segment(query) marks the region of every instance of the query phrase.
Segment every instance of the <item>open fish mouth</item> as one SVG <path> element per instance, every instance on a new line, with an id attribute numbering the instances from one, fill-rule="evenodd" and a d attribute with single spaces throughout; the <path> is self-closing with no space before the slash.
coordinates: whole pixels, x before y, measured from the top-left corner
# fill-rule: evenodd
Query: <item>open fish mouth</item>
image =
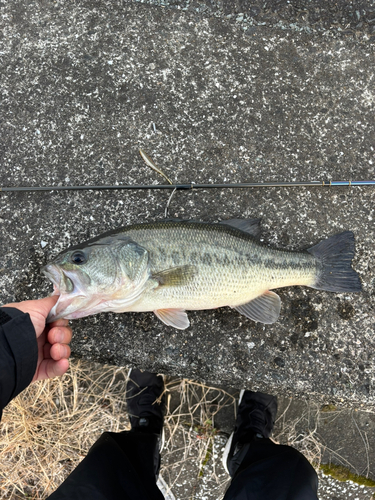
<path id="1" fill-rule="evenodd" d="M 42 272 L 52 283 L 54 288 L 53 295 L 65 293 L 69 293 L 73 292 L 74 288 L 74 284 L 71 278 L 64 273 L 62 269 L 52 264 L 48 264 L 42 268 Z"/>
<path id="2" fill-rule="evenodd" d="M 75 286 L 74 282 L 67 272 L 66 272 L 59 267 L 53 264 L 42 267 L 42 273 L 52 282 L 54 289 L 52 295 L 59 295 L 59 299 L 48 315 L 47 322 L 49 323 L 61 318 L 73 319 L 86 314 L 77 311 L 81 311 L 88 299 L 87 295 L 83 292 L 79 286 Z"/>
<path id="3" fill-rule="evenodd" d="M 91 295 L 85 288 L 85 278 L 81 276 L 77 276 L 74 271 L 65 270 L 54 264 L 48 264 L 41 269 L 42 273 L 52 282 L 54 289 L 52 295 L 59 295 L 58 300 L 50 312 L 47 318 L 47 324 L 61 318 L 68 319 L 75 319 L 87 316 L 96 312 L 101 312 L 101 304 L 103 301 L 102 297 L 96 297 Z"/>

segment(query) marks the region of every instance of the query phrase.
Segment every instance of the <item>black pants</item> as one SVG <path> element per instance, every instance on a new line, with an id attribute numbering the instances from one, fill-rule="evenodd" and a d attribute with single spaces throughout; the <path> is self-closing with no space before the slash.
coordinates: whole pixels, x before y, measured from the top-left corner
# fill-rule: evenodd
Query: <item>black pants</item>
<path id="1" fill-rule="evenodd" d="M 48 500 L 163 500 L 164 497 L 156 485 L 154 456 L 158 457 L 157 436 L 128 431 L 119 433 L 104 433 L 93 446 L 86 457 L 58 489 L 50 496 Z M 296 449 L 286 446 L 277 445 L 268 439 L 261 439 L 246 445 L 241 450 L 242 460 L 225 495 L 224 500 L 317 500 L 318 479 L 315 471 L 306 459 Z"/>

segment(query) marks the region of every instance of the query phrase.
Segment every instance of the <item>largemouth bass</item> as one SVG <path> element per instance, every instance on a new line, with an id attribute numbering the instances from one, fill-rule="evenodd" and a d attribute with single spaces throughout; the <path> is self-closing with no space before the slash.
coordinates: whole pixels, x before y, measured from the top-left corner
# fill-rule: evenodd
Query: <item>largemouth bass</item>
<path id="1" fill-rule="evenodd" d="M 158 318 L 166 324 L 178 329 L 184 329 L 190 326 L 186 310 L 201 310 L 229 306 L 254 321 L 270 324 L 276 322 L 280 312 L 280 298 L 272 289 L 296 285 L 308 286 L 316 289 L 337 292 L 357 292 L 361 290 L 361 283 L 358 275 L 351 267 L 354 251 L 354 234 L 348 231 L 331 237 L 304 251 L 296 252 L 273 249 L 257 241 L 256 237 L 259 232 L 259 220 L 244 220 L 235 219 L 214 224 L 185 221 L 169 221 L 131 225 L 99 236 L 62 252 L 42 270 L 54 285 L 54 294 L 59 294 L 58 301 L 50 313 L 49 322 L 61 318 L 74 319 L 106 311 L 121 312 L 136 312 L 153 311 Z"/>

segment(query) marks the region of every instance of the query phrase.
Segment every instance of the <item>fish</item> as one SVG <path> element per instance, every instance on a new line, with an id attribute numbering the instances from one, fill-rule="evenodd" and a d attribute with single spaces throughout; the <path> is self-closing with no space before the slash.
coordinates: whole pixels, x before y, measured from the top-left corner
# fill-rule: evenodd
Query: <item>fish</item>
<path id="1" fill-rule="evenodd" d="M 157 318 L 167 325 L 182 330 L 188 328 L 190 324 L 186 311 L 214 309 L 228 306 L 255 322 L 271 324 L 278 320 L 281 307 L 280 297 L 271 290 L 298 285 L 331 292 L 360 292 L 362 288 L 359 276 L 351 266 L 355 250 L 354 232 L 346 231 L 332 236 L 305 250 L 292 251 L 270 247 L 259 241 L 260 219 L 232 219 L 215 223 L 175 220 L 140 223 L 119 228 L 64 250 L 41 270 L 54 286 L 54 292 L 60 297 L 48 316 L 48 322 L 61 318 L 75 319 L 103 312 L 142 312 L 153 311 Z"/>

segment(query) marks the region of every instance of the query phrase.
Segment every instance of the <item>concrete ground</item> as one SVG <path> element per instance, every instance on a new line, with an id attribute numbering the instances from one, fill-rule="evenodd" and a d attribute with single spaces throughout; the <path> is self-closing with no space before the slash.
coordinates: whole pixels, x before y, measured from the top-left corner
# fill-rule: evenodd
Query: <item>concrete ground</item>
<path id="1" fill-rule="evenodd" d="M 375 452 L 371 443 L 375 432 L 375 413 L 361 408 L 347 408 L 331 405 L 321 406 L 299 398 L 286 398 L 279 395 L 277 416 L 272 438 L 278 443 L 295 447 L 300 451 L 313 463 L 332 464 L 342 466 L 347 470 L 362 477 L 375 477 Z M 177 500 L 198 499 L 220 499 L 231 481 L 222 464 L 222 457 L 227 438 L 233 430 L 235 422 L 235 408 L 229 395 L 238 398 L 238 391 L 222 387 L 206 392 L 204 398 L 208 403 L 201 406 L 200 411 L 195 410 L 195 417 L 199 417 L 201 411 L 205 412 L 202 420 L 209 417 L 218 432 L 212 441 L 210 432 L 198 427 L 195 433 L 181 425 L 171 439 L 167 429 L 166 436 L 166 445 L 162 453 L 162 463 L 161 476 L 171 488 L 172 493 Z M 375 488 L 358 484 L 359 479 L 342 482 L 319 471 L 319 482 L 318 497 L 322 500 L 371 500 L 375 492 Z M 196 398 L 185 396 L 191 405 L 179 409 L 182 415 L 181 422 L 189 422 L 189 409 L 195 408 L 202 395 L 196 388 Z M 180 401 L 173 392 L 170 405 L 171 413 Z"/>
<path id="2" fill-rule="evenodd" d="M 138 2 L 89 0 L 74 5 L 63 2 L 0 2 L 1 15 L 0 60 L 0 186 L 19 186 L 165 183 L 161 177 L 144 165 L 137 148 L 144 149 L 174 182 L 206 183 L 317 180 L 373 180 L 375 171 L 374 76 L 375 8 L 372 2 L 274 1 L 200 1 Z M 282 309 L 279 321 L 273 325 L 256 324 L 228 308 L 189 313 L 191 328 L 179 332 L 160 323 L 152 313 L 105 314 L 74 321 L 73 354 L 105 362 L 129 365 L 237 388 L 248 387 L 321 405 L 328 404 L 372 412 L 375 402 L 375 346 L 374 188 L 315 188 L 179 191 L 171 202 L 170 216 L 209 221 L 243 217 L 262 217 L 262 240 L 268 245 L 293 250 L 310 247 L 325 237 L 350 229 L 356 236 L 356 254 L 353 264 L 363 283 L 362 294 L 338 294 L 297 287 L 280 290 Z M 39 268 L 64 248 L 123 225 L 163 219 L 168 193 L 159 191 L 107 191 L 0 193 L 0 302 L 40 297 L 52 290 Z"/>

